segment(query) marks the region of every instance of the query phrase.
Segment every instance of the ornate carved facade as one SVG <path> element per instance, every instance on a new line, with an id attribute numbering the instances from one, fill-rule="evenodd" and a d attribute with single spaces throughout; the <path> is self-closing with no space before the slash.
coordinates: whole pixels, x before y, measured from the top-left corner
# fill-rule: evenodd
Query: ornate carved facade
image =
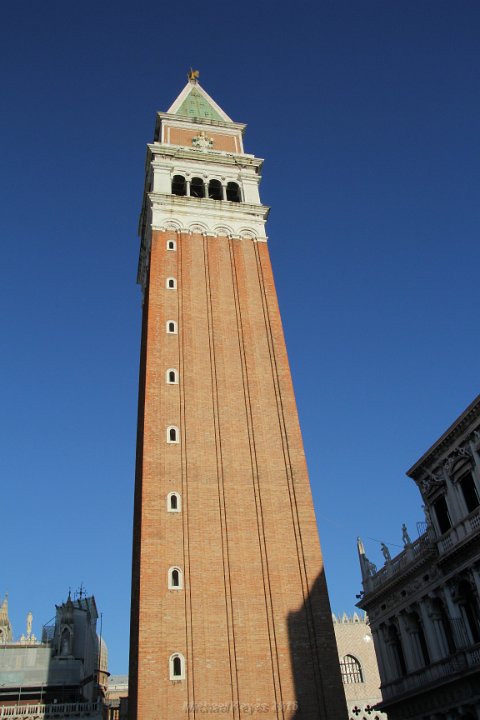
<path id="1" fill-rule="evenodd" d="M 480 718 L 480 395 L 406 474 L 415 481 L 423 498 L 426 521 L 422 534 L 412 543 L 405 528 L 403 552 L 392 558 L 385 554 L 385 565 L 379 570 L 367 559 L 363 545 L 359 539 L 359 551 L 363 582 L 363 596 L 358 605 L 368 612 L 379 663 L 383 701 L 379 707 L 387 712 L 391 720 L 453 720 L 457 718 Z"/>
<path id="2" fill-rule="evenodd" d="M 37 720 L 48 717 L 64 718 L 83 717 L 93 720 L 101 720 L 107 677 L 108 652 L 104 641 L 96 635 L 98 613 L 94 597 L 85 597 L 82 592 L 79 597 L 72 600 L 69 594 L 67 601 L 56 607 L 56 615 L 54 624 L 44 626 L 39 641 L 32 632 L 32 614 L 28 612 L 25 632 L 18 640 L 14 640 L 8 615 L 8 606 L 5 599 L 0 612 L 0 627 L 4 629 L 0 644 L 0 718 L 12 720 Z"/>

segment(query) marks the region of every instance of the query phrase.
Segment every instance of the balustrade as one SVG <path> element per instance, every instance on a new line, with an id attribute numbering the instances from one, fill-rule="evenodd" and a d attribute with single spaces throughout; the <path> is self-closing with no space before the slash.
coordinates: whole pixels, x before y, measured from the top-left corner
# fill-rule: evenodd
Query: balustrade
<path id="1" fill-rule="evenodd" d="M 453 676 L 480 665 L 480 645 L 478 645 L 467 651 L 462 651 L 453 656 L 446 658 L 407 675 L 392 682 L 382 684 L 382 694 L 385 701 L 402 693 L 411 691 L 420 688 L 425 688 L 430 684 L 449 676 Z"/>
<path id="2" fill-rule="evenodd" d="M 54 703 L 52 704 L 36 704 L 14 705 L 0 707 L 0 718 L 7 720 L 41 720 L 45 719 L 52 720 L 71 716 L 96 718 L 95 720 L 99 719 L 101 715 L 101 703 Z"/>

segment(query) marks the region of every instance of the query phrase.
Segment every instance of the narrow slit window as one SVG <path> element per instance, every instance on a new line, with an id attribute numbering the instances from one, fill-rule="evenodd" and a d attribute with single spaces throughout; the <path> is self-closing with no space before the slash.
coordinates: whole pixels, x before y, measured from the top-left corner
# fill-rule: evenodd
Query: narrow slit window
<path id="1" fill-rule="evenodd" d="M 168 369 L 166 373 L 166 378 L 167 384 L 177 384 L 178 382 L 178 374 L 176 370 L 174 369 Z"/>
<path id="2" fill-rule="evenodd" d="M 185 678 L 185 660 L 183 656 L 179 653 L 175 653 L 170 657 L 169 664 L 169 672 L 171 680 L 181 680 Z"/>
<path id="3" fill-rule="evenodd" d="M 169 568 L 168 577 L 168 588 L 170 589 L 179 590 L 183 588 L 183 575 L 181 569 L 177 567 Z"/>
<path id="4" fill-rule="evenodd" d="M 172 512 L 177 513 L 181 512 L 181 498 L 179 494 L 175 492 L 170 492 L 167 497 L 167 508 L 168 512 Z"/>
<path id="5" fill-rule="evenodd" d="M 167 278 L 166 285 L 167 289 L 176 289 L 177 286 L 176 279 L 171 277 L 169 278 Z"/>
<path id="6" fill-rule="evenodd" d="M 176 241 L 174 240 L 168 240 L 167 243 L 167 250 L 175 251 L 176 249 Z"/>
<path id="7" fill-rule="evenodd" d="M 170 320 L 168 321 L 167 322 L 167 333 L 170 334 L 177 334 L 177 323 L 174 321 Z"/>
<path id="8" fill-rule="evenodd" d="M 167 442 L 170 443 L 179 443 L 179 431 L 177 427 L 173 426 L 169 426 L 167 429 Z"/>

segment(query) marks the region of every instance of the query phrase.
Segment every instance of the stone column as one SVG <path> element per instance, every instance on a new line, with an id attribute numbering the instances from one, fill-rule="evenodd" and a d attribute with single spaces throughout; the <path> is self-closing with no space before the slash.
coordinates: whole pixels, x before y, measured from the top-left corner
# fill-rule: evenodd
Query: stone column
<path id="1" fill-rule="evenodd" d="M 471 571 L 477 593 L 477 597 L 480 601 L 480 573 L 477 567 L 473 566 L 472 565 L 471 570 Z"/>
<path id="2" fill-rule="evenodd" d="M 428 649 L 431 661 L 434 662 L 445 656 L 438 637 L 438 631 L 436 627 L 436 621 L 429 601 L 425 599 L 421 599 L 419 602 L 419 608 L 423 626 L 424 634 Z"/>
<path id="3" fill-rule="evenodd" d="M 408 625 L 407 619 L 403 613 L 399 613 L 398 617 L 398 623 L 407 669 L 408 672 L 412 672 L 422 666 L 418 663 L 416 650 L 414 647 Z"/>
<path id="4" fill-rule="evenodd" d="M 372 637 L 374 642 L 375 651 L 378 663 L 381 683 L 384 684 L 394 679 L 394 677 L 389 666 L 387 651 L 382 633 L 375 628 L 371 628 Z"/>
<path id="5" fill-rule="evenodd" d="M 463 648 L 469 644 L 469 640 L 461 614 L 460 609 L 457 604 L 453 601 L 450 588 L 447 584 L 442 590 L 450 619 L 455 642 L 457 649 Z"/>
<path id="6" fill-rule="evenodd" d="M 386 675 L 389 683 L 401 677 L 402 673 L 394 647 L 394 643 L 390 638 L 388 634 L 388 630 L 386 626 L 383 626 L 381 634 L 382 640 L 382 645 L 385 650 L 384 658 L 385 662 Z"/>

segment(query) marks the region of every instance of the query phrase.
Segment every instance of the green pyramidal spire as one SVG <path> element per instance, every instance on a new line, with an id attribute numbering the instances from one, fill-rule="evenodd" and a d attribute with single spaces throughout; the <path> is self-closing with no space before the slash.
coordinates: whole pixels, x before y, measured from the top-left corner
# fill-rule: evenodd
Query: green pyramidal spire
<path id="1" fill-rule="evenodd" d="M 215 109 L 193 84 L 191 90 L 178 109 L 175 114 L 195 118 L 202 118 L 222 121 L 223 119 Z"/>

